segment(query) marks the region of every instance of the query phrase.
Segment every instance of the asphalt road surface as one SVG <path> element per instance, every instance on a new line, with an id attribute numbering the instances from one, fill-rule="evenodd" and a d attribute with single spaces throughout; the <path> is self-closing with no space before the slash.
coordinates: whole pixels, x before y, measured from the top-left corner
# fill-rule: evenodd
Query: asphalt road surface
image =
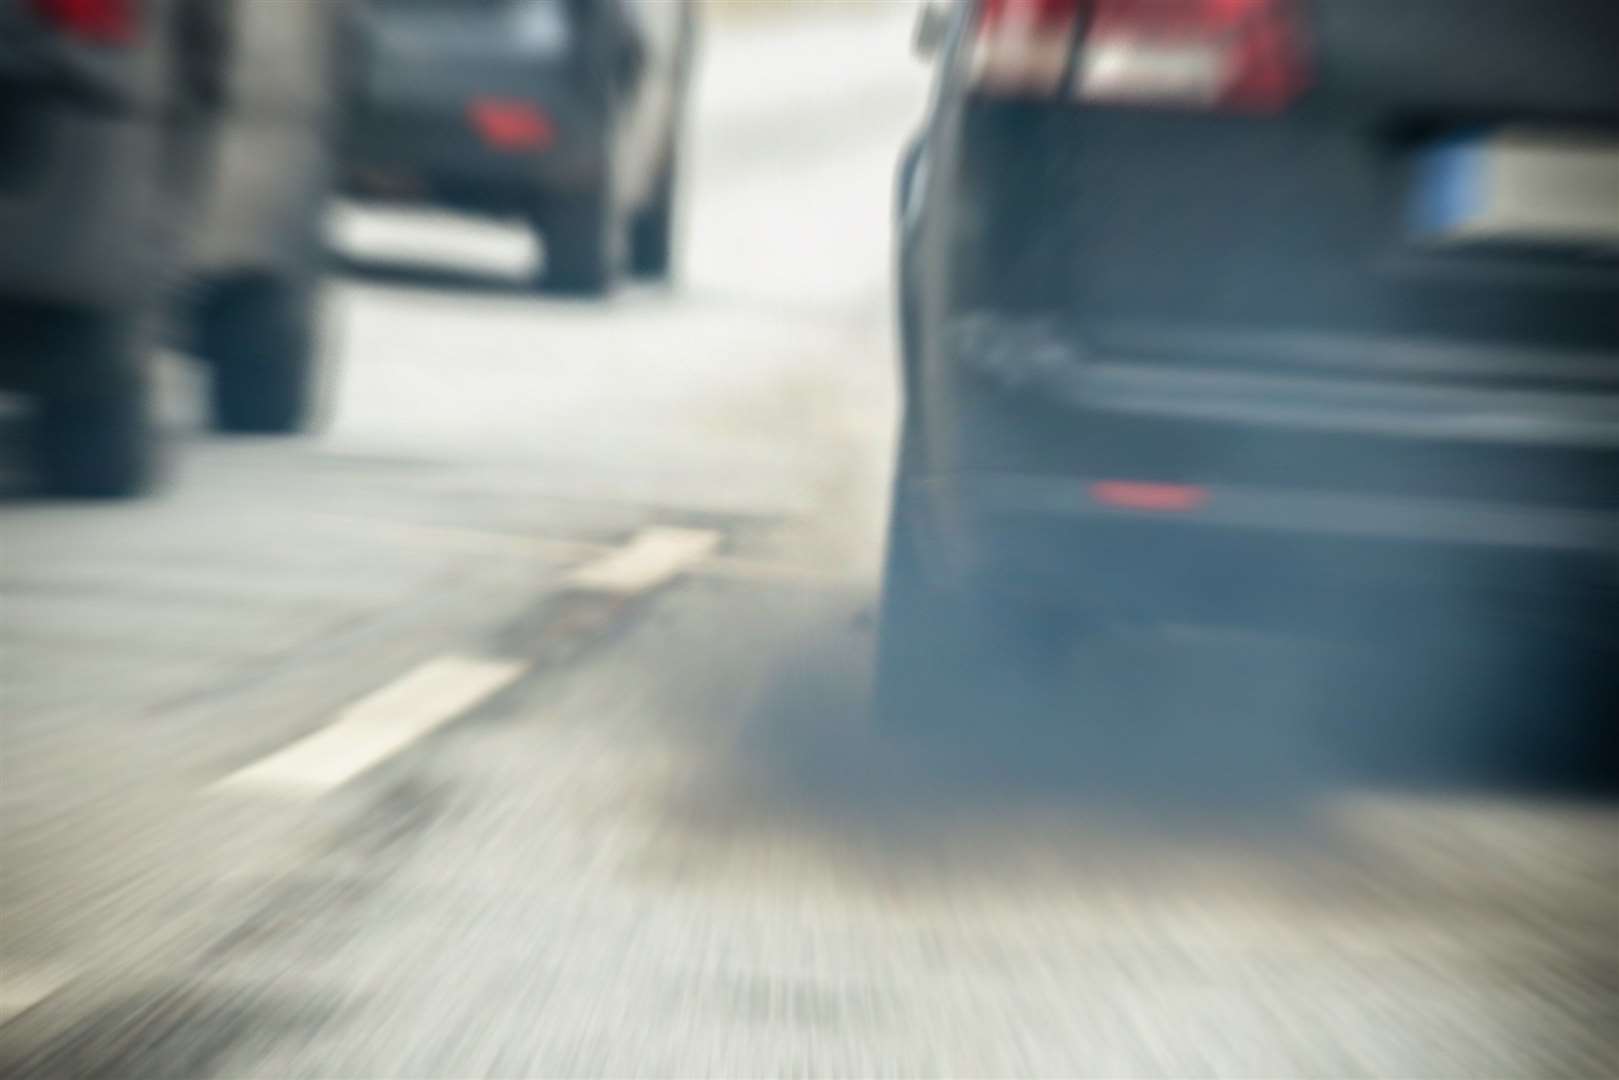
<path id="1" fill-rule="evenodd" d="M 1310 781 L 1322 753 L 1297 719 L 1331 693 L 1292 645 L 1194 640 L 1093 659 L 1074 730 L 1027 734 L 997 728 L 899 743 L 874 736 L 864 710 L 895 400 L 888 290 L 891 168 L 925 95 L 925 73 L 906 62 L 907 15 L 896 6 L 713 29 L 707 44 L 688 200 L 689 265 L 676 291 L 632 289 L 608 305 L 542 300 L 516 284 L 527 249 L 517 232 L 350 216 L 341 224 L 370 271 L 330 289 L 343 364 L 330 432 L 305 441 L 220 440 L 198 430 L 195 381 L 175 362 L 167 388 L 179 450 L 176 483 L 157 499 L 117 506 L 1 500 L 4 710 L 0 839 L 0 1074 L 35 1077 L 332 1077 L 730 1074 L 1619 1076 L 1619 844 L 1608 800 L 1447 777 Z M 1466 716 L 1451 692 L 1414 707 Z M 1406 730 L 1371 708 L 1364 723 Z"/>

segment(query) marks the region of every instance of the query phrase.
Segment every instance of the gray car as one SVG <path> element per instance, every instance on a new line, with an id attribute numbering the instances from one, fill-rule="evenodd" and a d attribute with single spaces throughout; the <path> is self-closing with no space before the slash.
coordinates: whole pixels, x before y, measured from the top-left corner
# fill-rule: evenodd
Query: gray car
<path id="1" fill-rule="evenodd" d="M 337 47 L 346 5 L 330 0 L 153 0 L 139 5 L 114 0 L 0 0 L 0 236 L 0 376 L 35 401 L 31 443 L 43 488 L 67 495 L 121 495 L 141 490 L 153 477 L 155 458 L 149 397 L 153 356 L 165 331 L 176 331 L 211 368 L 216 424 L 224 430 L 290 431 L 305 423 L 317 380 L 313 307 L 319 215 L 328 181 L 337 107 Z"/>
<path id="2" fill-rule="evenodd" d="M 544 261 L 538 284 L 558 291 L 599 294 L 610 290 L 624 267 L 643 277 L 664 278 L 671 272 L 681 123 L 694 52 L 695 5 L 685 0 L 374 0 L 369 6 L 342 182 L 346 195 L 361 201 L 427 204 L 496 217 L 515 217 L 530 223 L 544 242 Z"/>

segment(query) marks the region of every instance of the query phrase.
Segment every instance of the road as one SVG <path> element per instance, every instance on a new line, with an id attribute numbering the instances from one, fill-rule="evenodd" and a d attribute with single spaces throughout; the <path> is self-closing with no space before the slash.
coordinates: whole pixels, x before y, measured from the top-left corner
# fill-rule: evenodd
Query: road
<path id="1" fill-rule="evenodd" d="M 5 690 L 0 831 L 0 1074 L 39 1077 L 913 1074 L 1599 1076 L 1619 1073 L 1619 847 L 1608 802 L 1469 784 L 1276 782 L 1311 754 L 1291 723 L 1312 683 L 1304 660 L 1276 676 L 1277 654 L 1252 643 L 1190 646 L 1191 658 L 1124 659 L 1141 681 L 1175 688 L 1151 713 L 1083 718 L 1102 740 L 971 737 L 897 743 L 874 735 L 863 711 L 896 399 L 888 295 L 891 168 L 925 96 L 925 74 L 904 62 L 908 19 L 898 5 L 715 28 L 708 41 L 689 180 L 689 264 L 677 290 L 632 289 L 606 306 L 536 298 L 507 271 L 527 256 L 518 234 L 441 221 L 424 233 L 375 216 L 348 219 L 354 244 L 428 246 L 431 262 L 382 264 L 330 288 L 340 370 L 331 430 L 307 441 L 221 440 L 199 431 L 196 380 L 178 360 L 165 373 L 179 474 L 160 498 L 116 507 L 0 500 Z"/>

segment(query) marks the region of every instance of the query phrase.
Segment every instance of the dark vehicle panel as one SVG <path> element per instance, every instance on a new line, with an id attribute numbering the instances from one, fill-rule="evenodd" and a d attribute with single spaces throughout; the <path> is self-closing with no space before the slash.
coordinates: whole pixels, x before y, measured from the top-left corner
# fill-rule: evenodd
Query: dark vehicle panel
<path id="1" fill-rule="evenodd" d="M 582 187 L 599 175 L 603 150 L 600 138 L 605 102 L 594 92 L 576 53 L 574 37 L 580 31 L 568 4 L 558 0 L 524 3 L 451 4 L 414 2 L 385 4 L 369 24 L 351 137 L 347 183 L 356 193 L 417 198 L 430 197 L 475 209 L 510 210 L 526 208 L 540 179 Z M 505 129 L 487 127 L 480 111 L 503 105 L 514 110 L 520 105 L 532 105 L 528 126 L 511 121 Z"/>
<path id="2" fill-rule="evenodd" d="M 1482 118 L 1494 114 L 1511 116 L 1576 117 L 1611 121 L 1619 116 L 1619 7 L 1608 0 L 1310 0 L 1306 13 L 1309 36 L 1317 61 L 1319 86 L 1328 97 L 1361 106 L 1405 112 L 1459 112 Z"/>
<path id="3" fill-rule="evenodd" d="M 1066 606 L 1081 624 L 1120 619 L 1247 623 L 1267 604 L 1373 587 L 1410 598 L 1432 589 L 1470 589 L 1521 609 L 1530 596 L 1590 627 L 1601 625 L 1619 584 L 1619 67 L 1613 65 L 1619 6 L 1603 3 L 1310 0 L 983 0 L 959 7 L 934 107 L 902 191 L 901 316 L 906 405 L 892 524 L 880 683 L 907 700 L 930 656 L 981 649 L 922 628 L 951 619 L 978 623 L 991 595 Z"/>
<path id="4" fill-rule="evenodd" d="M 1366 132 L 1325 121 L 1311 112 L 1275 119 L 974 103 L 961 116 L 963 153 L 952 181 L 973 198 L 974 212 L 954 219 L 956 291 L 963 301 L 1031 310 L 1054 308 L 1101 321 L 1271 326 L 1539 342 L 1589 348 L 1613 343 L 1615 324 L 1609 300 L 1619 280 L 1619 261 L 1568 251 L 1505 258 L 1499 251 L 1437 251 L 1416 241 L 1408 219 L 1414 181 L 1411 158 L 1423 141 Z"/>
<path id="5" fill-rule="evenodd" d="M 930 327 L 917 358 L 944 385 L 965 378 L 1031 399 L 1030 384 L 1072 407 L 1140 411 L 1191 422 L 1251 422 L 1257 427 L 1489 443 L 1605 442 L 1586 417 L 1608 424 L 1619 338 L 1619 262 L 1609 250 L 1550 244 L 1531 249 L 1429 243 L 1411 220 L 1422 182 L 1417 162 L 1445 124 L 1431 115 L 1420 127 L 1367 125 L 1320 93 L 1308 93 L 1277 115 L 959 97 L 939 117 L 951 130 L 934 141 L 955 151 L 931 162 L 938 213 L 926 240 L 931 264 L 917 275 L 938 290 L 937 327 Z M 1594 144 L 1609 146 L 1610 130 L 1585 131 Z M 1322 65 L 1331 70 L 1330 43 L 1322 41 Z"/>
<path id="6" fill-rule="evenodd" d="M 218 37 L 217 18 L 182 0 L 164 0 L 144 6 L 108 41 L 50 22 L 27 0 L 4 0 L 0 10 L 0 230 L 8 242 L 0 253 L 0 293 L 14 300 L 73 302 L 104 308 L 139 302 L 148 282 L 162 278 L 178 242 L 171 204 L 177 193 L 164 184 L 185 179 L 162 172 L 175 144 L 196 129 L 191 117 L 218 104 L 218 51 L 201 57 L 188 50 L 185 37 Z"/>

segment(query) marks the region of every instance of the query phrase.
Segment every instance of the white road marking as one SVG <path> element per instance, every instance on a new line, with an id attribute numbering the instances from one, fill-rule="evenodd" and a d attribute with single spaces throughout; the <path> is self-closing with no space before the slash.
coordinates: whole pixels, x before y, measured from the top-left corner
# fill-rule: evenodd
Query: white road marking
<path id="1" fill-rule="evenodd" d="M 46 998 L 69 982 L 74 973 L 64 967 L 48 967 L 22 971 L 0 969 L 0 1025 L 12 1019 Z"/>
<path id="2" fill-rule="evenodd" d="M 624 547 L 594 541 L 375 519 L 323 511 L 307 512 L 309 518 L 388 537 L 389 541 L 435 549 L 474 551 L 518 557 L 538 556 L 548 561 L 599 559 L 625 551 Z M 809 587 L 843 587 L 873 584 L 877 575 L 874 569 L 817 566 L 799 562 L 786 562 L 714 554 L 681 570 L 699 577 L 799 584 Z"/>
<path id="3" fill-rule="evenodd" d="M 264 792 L 299 795 L 316 794 L 337 787 L 482 702 L 520 677 L 529 665 L 525 661 L 450 656 L 433 659 L 344 709 L 332 724 L 217 782 L 213 790 L 229 792 Z"/>
<path id="4" fill-rule="evenodd" d="M 578 590 L 630 596 L 657 587 L 705 559 L 717 548 L 720 537 L 716 531 L 666 527 L 651 527 L 642 530 L 625 546 L 584 564 L 565 576 L 565 585 Z"/>
<path id="5" fill-rule="evenodd" d="M 530 666 L 530 661 L 446 655 L 427 662 L 342 710 L 330 725 L 214 783 L 210 790 L 307 796 L 334 789 L 459 716 L 519 678 Z M 566 575 L 565 583 L 575 590 L 627 596 L 655 588 L 709 557 L 721 539 L 716 531 L 653 526 L 639 532 L 626 546 L 604 552 Z"/>

